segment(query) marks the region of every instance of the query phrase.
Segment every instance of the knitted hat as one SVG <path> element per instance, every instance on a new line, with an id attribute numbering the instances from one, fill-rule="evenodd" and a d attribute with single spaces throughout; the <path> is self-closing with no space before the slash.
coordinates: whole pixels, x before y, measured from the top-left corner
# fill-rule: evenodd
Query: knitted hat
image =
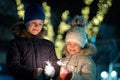
<path id="1" fill-rule="evenodd" d="M 68 42 L 69 41 L 73 41 L 79 43 L 82 48 L 84 47 L 87 41 L 86 33 L 84 28 L 76 26 L 72 28 L 67 32 L 65 41 Z"/>
<path id="2" fill-rule="evenodd" d="M 72 19 L 72 22 L 71 20 L 70 24 L 73 28 L 74 26 L 85 27 L 87 23 L 87 22 L 84 18 L 83 16 L 77 15 Z"/>
<path id="3" fill-rule="evenodd" d="M 24 22 L 25 24 L 30 21 L 35 19 L 39 19 L 44 21 L 45 20 L 45 16 L 42 6 L 38 5 L 40 4 L 34 3 L 36 4 L 33 4 L 27 7 L 25 13 Z"/>

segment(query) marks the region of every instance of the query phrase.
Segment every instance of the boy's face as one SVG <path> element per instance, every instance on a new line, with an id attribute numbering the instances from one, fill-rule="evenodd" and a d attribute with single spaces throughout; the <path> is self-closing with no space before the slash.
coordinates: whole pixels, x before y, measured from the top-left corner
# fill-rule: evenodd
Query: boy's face
<path id="1" fill-rule="evenodd" d="M 67 51 L 71 54 L 73 54 L 78 53 L 81 49 L 81 47 L 79 43 L 71 41 L 68 41 L 66 44 Z"/>
<path id="2" fill-rule="evenodd" d="M 26 24 L 28 32 L 34 35 L 36 35 L 40 33 L 43 27 L 44 21 L 43 20 L 39 20 L 35 19 L 37 20 L 32 20 L 30 21 Z"/>

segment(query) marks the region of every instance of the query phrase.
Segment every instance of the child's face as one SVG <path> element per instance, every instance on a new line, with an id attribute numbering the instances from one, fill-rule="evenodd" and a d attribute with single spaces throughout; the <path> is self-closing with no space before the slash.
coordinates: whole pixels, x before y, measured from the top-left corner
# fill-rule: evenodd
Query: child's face
<path id="1" fill-rule="evenodd" d="M 43 27 L 44 22 L 42 21 L 44 20 L 39 20 L 35 19 L 37 20 L 32 20 L 30 21 L 26 24 L 28 32 L 34 35 L 36 35 L 40 33 Z"/>
<path id="2" fill-rule="evenodd" d="M 74 54 L 80 51 L 81 47 L 77 42 L 70 41 L 69 40 L 66 44 L 67 51 L 71 54 Z"/>

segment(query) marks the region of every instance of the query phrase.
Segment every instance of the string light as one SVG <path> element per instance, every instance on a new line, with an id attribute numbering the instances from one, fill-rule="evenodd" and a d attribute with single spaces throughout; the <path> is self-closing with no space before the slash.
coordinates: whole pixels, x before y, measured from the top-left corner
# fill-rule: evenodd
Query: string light
<path id="1" fill-rule="evenodd" d="M 44 38 L 53 42 L 54 42 L 54 37 L 55 33 L 54 35 L 53 25 L 51 23 L 51 19 L 50 21 L 51 15 L 50 11 L 51 13 L 51 7 L 46 4 L 48 3 L 44 2 L 43 1 L 42 5 L 44 9 L 45 13 L 45 18 L 46 16 L 45 23 L 44 22 L 45 26 L 44 27 L 47 32 L 47 34 L 48 35 L 44 36 Z"/>
<path id="2" fill-rule="evenodd" d="M 88 37 L 88 41 L 91 42 L 93 36 L 95 39 L 97 35 L 99 30 L 99 26 L 103 20 L 106 13 L 108 12 L 110 6 L 111 8 L 112 4 L 112 1 L 110 0 L 99 0 L 99 3 L 97 4 L 98 6 L 98 11 L 95 13 L 97 13 L 96 16 L 93 17 L 91 21 L 88 21 L 88 23 L 85 29 L 86 29 L 86 32 Z M 90 5 L 91 4 L 93 0 L 83 0 L 86 5 L 86 7 L 83 8 L 81 12 L 83 17 L 87 20 L 88 20 L 89 16 L 88 18 L 89 13 L 87 13 L 88 14 L 83 13 L 86 12 L 83 10 L 88 10 L 88 12 L 89 12 L 89 8 L 91 8 L 87 5 Z M 86 9 L 87 7 L 88 9 Z"/>
<path id="3" fill-rule="evenodd" d="M 44 27 L 46 31 L 47 29 L 47 34 L 44 38 L 49 40 L 53 42 L 54 42 L 55 46 L 56 53 L 58 58 L 61 58 L 61 53 L 63 48 L 65 44 L 63 37 L 63 34 L 69 30 L 70 29 L 70 25 L 67 23 L 66 22 L 67 18 L 68 19 L 69 12 L 70 14 L 69 10 L 66 10 L 62 13 L 61 18 L 60 24 L 58 25 L 58 29 L 57 34 L 58 34 L 56 38 L 57 39 L 54 39 L 55 33 L 53 29 L 53 25 L 51 23 L 51 7 L 46 4 L 48 3 L 44 2 L 43 1 L 42 5 L 44 9 L 46 18 L 45 21 L 45 25 Z M 87 24 L 85 27 L 86 32 L 88 37 L 88 41 L 91 42 L 97 41 L 96 40 L 96 38 L 99 30 L 99 26 L 103 20 L 106 13 L 108 12 L 110 6 L 111 7 L 112 5 L 112 1 L 110 0 L 99 0 L 98 4 L 97 2 L 98 10 L 99 11 L 97 11 L 95 16 L 93 17 L 91 21 L 88 21 L 90 12 L 90 5 L 92 4 L 93 0 L 83 0 L 83 1 L 86 6 L 82 8 L 81 12 L 82 16 L 86 19 L 88 23 Z M 20 0 L 16 0 L 17 7 L 18 13 L 17 13 L 20 19 L 21 17 L 23 20 L 24 16 L 24 6 L 21 2 Z"/>
<path id="4" fill-rule="evenodd" d="M 17 13 L 19 17 L 19 18 L 23 19 L 24 17 L 24 6 L 21 2 L 21 0 L 16 0 L 17 10 L 18 12 Z"/>

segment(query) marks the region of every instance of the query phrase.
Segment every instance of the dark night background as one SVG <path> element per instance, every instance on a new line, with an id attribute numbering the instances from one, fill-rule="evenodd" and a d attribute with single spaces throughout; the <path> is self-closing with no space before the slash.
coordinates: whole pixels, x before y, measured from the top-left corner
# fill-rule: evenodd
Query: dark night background
<path id="1" fill-rule="evenodd" d="M 108 13 L 105 16 L 103 21 L 100 25 L 99 28 L 100 28 L 99 32 L 97 36 L 97 39 L 95 43 L 96 46 L 98 51 L 97 56 L 96 54 L 93 58 L 97 66 L 98 73 L 97 74 L 97 79 L 99 80 L 100 72 L 104 70 L 108 71 L 109 67 L 110 62 L 111 63 L 115 64 L 113 66 L 116 71 L 117 69 L 118 75 L 119 78 L 120 76 L 120 72 L 119 74 L 120 66 L 120 31 L 119 27 L 120 23 L 120 0 L 112 0 L 112 5 L 109 9 Z M 6 69 L 6 65 L 5 61 L 6 57 L 6 53 L 8 46 L 9 41 L 13 38 L 12 33 L 11 35 L 10 30 L 12 25 L 20 20 L 18 17 L 17 12 L 15 0 L 0 0 L 0 80 L 13 80 L 11 79 L 6 79 L 8 78 L 3 79 L 3 75 L 5 75 L 9 74 Z M 81 8 L 85 6 L 85 5 L 82 0 L 22 0 L 22 4 L 23 3 L 26 5 L 35 2 L 43 3 L 41 2 L 46 1 L 51 8 L 51 9 L 54 13 L 54 15 L 52 17 L 53 22 L 56 32 L 57 30 L 57 28 L 56 28 L 59 24 L 61 16 L 61 13 L 65 10 L 69 10 L 70 12 L 71 17 L 75 16 L 77 14 L 81 14 Z M 90 17 L 89 20 L 90 20 L 96 15 L 97 7 L 98 0 L 94 0 L 90 7 L 91 7 L 91 11 L 89 17 Z"/>

